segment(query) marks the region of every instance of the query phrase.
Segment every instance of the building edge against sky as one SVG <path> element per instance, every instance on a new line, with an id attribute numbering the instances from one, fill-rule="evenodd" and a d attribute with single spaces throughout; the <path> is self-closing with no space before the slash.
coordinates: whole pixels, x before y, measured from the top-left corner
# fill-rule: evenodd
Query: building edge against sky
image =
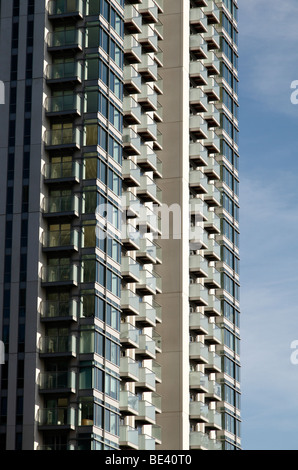
<path id="1" fill-rule="evenodd" d="M 237 3 L 232 1 L 190 0 L 52 0 L 43 2 L 10 0 L 1 4 L 0 54 L 2 59 L 1 78 L 5 83 L 6 103 L 1 109 L 0 146 L 1 157 L 0 241 L 0 329 L 6 351 L 5 364 L 0 367 L 1 388 L 0 449 L 158 449 L 241 449 L 240 430 L 239 279 L 237 39 Z M 180 237 L 172 227 L 167 238 L 165 220 L 155 212 L 177 203 L 181 210 Z"/>

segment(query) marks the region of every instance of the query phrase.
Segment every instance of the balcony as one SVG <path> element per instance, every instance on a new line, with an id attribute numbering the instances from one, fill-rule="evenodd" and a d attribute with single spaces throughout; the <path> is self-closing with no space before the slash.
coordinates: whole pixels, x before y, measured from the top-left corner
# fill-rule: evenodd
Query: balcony
<path id="1" fill-rule="evenodd" d="M 135 187 L 140 186 L 141 180 L 140 170 L 138 166 L 130 159 L 124 159 L 122 163 L 122 174 L 124 181 L 125 185 L 129 187 Z"/>
<path id="2" fill-rule="evenodd" d="M 208 376 L 204 374 L 200 371 L 190 371 L 189 379 L 189 383 L 190 389 L 195 390 L 200 393 L 207 393 L 208 391 Z"/>
<path id="3" fill-rule="evenodd" d="M 207 111 L 205 112 L 204 117 L 204 118 L 208 124 L 209 128 L 220 127 L 220 123 L 221 121 L 220 117 L 220 113 L 213 103 L 208 103 Z"/>
<path id="4" fill-rule="evenodd" d="M 82 82 L 83 76 L 83 68 L 81 63 L 73 61 L 65 61 L 65 62 L 50 64 L 46 67 L 46 74 L 47 84 L 52 85 L 70 83 L 74 86 L 76 83 L 79 84 Z"/>
<path id="5" fill-rule="evenodd" d="M 39 379 L 39 389 L 40 393 L 53 393 L 57 394 L 68 393 L 76 393 L 76 374 L 72 371 L 68 371 L 60 372 L 54 371 L 56 372 L 49 372 L 41 373 Z"/>
<path id="6" fill-rule="evenodd" d="M 190 188 L 194 190 L 197 194 L 208 194 L 209 190 L 210 190 L 209 187 L 208 180 L 205 174 L 200 170 L 191 170 L 189 174 L 189 182 Z"/>
<path id="7" fill-rule="evenodd" d="M 122 234 L 121 238 L 123 246 L 126 250 L 130 251 L 139 250 L 140 246 L 140 234 L 138 230 L 131 224 L 129 222 L 122 224 Z"/>
<path id="8" fill-rule="evenodd" d="M 199 115 L 190 115 L 189 122 L 189 129 L 192 136 L 196 139 L 207 139 L 208 137 L 208 126 L 205 120 Z"/>
<path id="9" fill-rule="evenodd" d="M 216 241 L 215 239 L 208 238 L 208 246 L 205 252 L 204 253 L 204 257 L 208 259 L 210 261 L 220 261 L 221 259 L 221 251 L 220 246 Z"/>
<path id="10" fill-rule="evenodd" d="M 137 382 L 139 379 L 139 364 L 135 361 L 132 359 L 128 357 L 121 357 L 120 360 L 120 376 L 123 381 L 128 382 Z"/>
<path id="11" fill-rule="evenodd" d="M 206 430 L 221 430 L 222 428 L 222 417 L 221 413 L 220 413 L 215 410 L 209 410 L 208 413 L 208 422 L 206 425 Z"/>
<path id="12" fill-rule="evenodd" d="M 161 335 L 156 332 L 156 330 L 153 330 L 152 337 L 155 343 L 155 349 L 157 353 L 161 353 L 162 351 L 162 339 Z"/>
<path id="13" fill-rule="evenodd" d="M 81 99 L 78 95 L 71 93 L 73 94 L 69 94 L 58 96 L 52 96 L 51 98 L 47 98 L 45 102 L 45 108 L 47 117 L 52 117 L 63 116 L 72 117 L 81 116 Z"/>
<path id="14" fill-rule="evenodd" d="M 208 304 L 208 306 L 204 308 L 204 311 L 205 315 L 210 316 L 220 316 L 221 314 L 221 303 L 219 299 L 218 299 L 213 295 L 209 295 Z"/>
<path id="15" fill-rule="evenodd" d="M 221 204 L 221 193 L 218 189 L 214 184 L 209 184 L 208 187 L 208 192 L 202 197 L 204 197 L 204 201 L 211 207 L 219 207 Z"/>
<path id="16" fill-rule="evenodd" d="M 129 96 L 124 96 L 123 101 L 123 108 L 124 118 L 127 123 L 128 124 L 132 125 L 141 124 L 141 107 L 137 101 L 133 98 Z"/>
<path id="17" fill-rule="evenodd" d="M 140 179 L 140 185 L 137 189 L 137 196 L 145 202 L 152 202 L 160 205 L 162 201 L 162 195 L 161 191 L 157 186 L 154 180 L 152 180 L 149 176 L 145 175 L 143 175 Z"/>
<path id="18" fill-rule="evenodd" d="M 147 238 L 144 238 L 140 239 L 140 247 L 137 253 L 136 254 L 137 259 L 143 264 L 154 264 L 156 263 L 157 255 L 157 245 Z"/>
<path id="19" fill-rule="evenodd" d="M 148 435 L 143 434 L 139 434 L 139 450 L 147 451 L 151 451 L 155 450 L 155 439 L 152 437 Z"/>
<path id="20" fill-rule="evenodd" d="M 189 285 L 189 294 L 190 302 L 194 303 L 199 306 L 207 306 L 208 304 L 208 289 L 206 289 L 202 284 L 196 283 L 194 283 Z"/>
<path id="21" fill-rule="evenodd" d="M 43 266 L 41 270 L 41 277 L 42 287 L 60 287 L 64 286 L 73 287 L 77 286 L 78 282 L 78 269 L 76 265 L 66 264 L 68 265 L 55 265 Z"/>
<path id="22" fill-rule="evenodd" d="M 122 207 L 125 212 L 127 219 L 133 218 L 137 218 L 141 215 L 140 214 L 141 207 L 139 198 L 136 197 L 131 191 L 127 190 L 123 191 L 122 198 Z M 124 225 L 124 238 L 126 239 L 129 232 L 126 231 L 130 228 Z M 137 227 L 135 228 L 136 232 L 133 230 L 133 234 L 137 236 L 138 232 L 138 228 Z"/>
<path id="23" fill-rule="evenodd" d="M 204 227 L 197 226 L 193 226 L 195 227 L 191 227 L 189 239 L 190 247 L 193 250 L 205 250 L 208 248 L 209 238 L 207 232 L 202 228 Z"/>
<path id="24" fill-rule="evenodd" d="M 123 279 L 127 282 L 133 283 L 135 282 L 139 282 L 140 278 L 140 267 L 139 263 L 136 263 L 131 257 L 127 256 L 122 256 L 121 263 L 121 272 Z"/>
<path id="25" fill-rule="evenodd" d="M 201 255 L 195 254 L 196 255 L 191 254 L 189 258 L 189 268 L 190 272 L 194 273 L 198 277 L 202 277 L 206 278 L 208 275 L 208 263 L 205 258 Z"/>
<path id="26" fill-rule="evenodd" d="M 207 336 L 205 338 L 206 343 L 211 344 L 217 345 L 222 344 L 222 329 L 219 327 L 214 323 L 209 323 L 209 327 Z"/>
<path id="27" fill-rule="evenodd" d="M 79 232 L 76 230 L 60 230 L 56 231 L 52 231 L 44 232 L 42 240 L 43 246 L 43 251 L 46 252 L 69 251 L 78 251 L 79 241 Z"/>
<path id="28" fill-rule="evenodd" d="M 155 424 L 156 419 L 155 412 L 155 406 L 151 403 L 145 400 L 140 400 L 139 403 L 139 411 L 138 415 L 135 419 L 137 423 L 142 423 L 142 425 L 153 424 Z"/>
<path id="29" fill-rule="evenodd" d="M 207 220 L 208 216 L 208 207 L 207 205 L 201 198 L 197 197 L 193 197 L 189 199 L 190 211 L 191 216 L 195 216 L 196 218 L 196 222 L 202 222 Z"/>
<path id="30" fill-rule="evenodd" d="M 138 450 L 138 446 L 139 440 L 138 442 L 139 435 L 137 430 L 129 426 L 125 425 L 120 425 L 120 433 L 119 444 L 121 448 Z"/>
<path id="31" fill-rule="evenodd" d="M 153 371 L 145 367 L 140 367 L 139 370 L 139 380 L 135 385 L 136 389 L 140 389 L 144 391 L 156 391 L 155 374 Z"/>
<path id="32" fill-rule="evenodd" d="M 140 308 L 138 317 L 136 319 L 137 324 L 141 325 L 143 327 L 155 327 L 156 325 L 156 309 L 152 306 L 149 304 L 145 302 L 140 302 L 139 306 Z"/>
<path id="33" fill-rule="evenodd" d="M 144 359 L 156 359 L 155 342 L 152 338 L 145 334 L 140 334 L 139 337 L 139 345 L 135 352 L 136 356 L 142 357 Z"/>
<path id="34" fill-rule="evenodd" d="M 207 434 L 201 432 L 197 432 L 195 431 L 190 433 L 190 449 L 193 450 L 222 450 L 222 446 L 221 443 L 213 439 L 210 439 Z"/>
<path id="35" fill-rule="evenodd" d="M 201 342 L 191 342 L 189 345 L 189 351 L 190 359 L 195 360 L 196 362 L 204 364 L 208 364 L 209 358 L 209 351 L 208 347 Z"/>
<path id="36" fill-rule="evenodd" d="M 208 410 L 209 412 L 208 405 L 207 405 L 199 401 L 191 401 L 190 404 L 189 409 L 190 419 L 193 419 L 199 422 L 207 423 L 208 421 Z"/>
<path id="37" fill-rule="evenodd" d="M 208 154 L 207 150 L 203 147 L 201 143 L 191 143 L 189 147 L 189 156 L 191 161 L 198 166 L 207 166 L 208 162 Z"/>
<path id="38" fill-rule="evenodd" d="M 140 280 L 138 284 L 137 283 L 136 288 L 140 293 L 140 295 L 155 295 L 156 293 L 156 277 L 149 271 L 145 269 L 144 269 L 140 271 Z"/>
<path id="39" fill-rule="evenodd" d="M 138 64 L 138 71 L 146 82 L 154 81 L 154 82 L 158 80 L 158 66 L 156 62 L 152 56 L 152 52 L 147 54 L 142 54 L 142 58 L 141 63 Z"/>
<path id="40" fill-rule="evenodd" d="M 53 301 L 47 300 L 49 301 L 42 302 L 41 315 L 41 321 L 45 322 L 46 321 L 76 321 L 78 314 L 78 303 L 73 299 L 69 301 Z"/>
<path id="41" fill-rule="evenodd" d="M 219 24 L 220 22 L 220 11 L 216 4 L 214 2 L 210 2 L 207 7 L 202 7 L 202 9 L 203 13 L 207 16 L 209 25 L 210 24 Z"/>
<path id="42" fill-rule="evenodd" d="M 203 88 L 204 93 L 207 95 L 209 102 L 218 101 L 220 100 L 220 87 L 216 81 L 213 77 L 209 77 L 208 80 L 208 84 L 205 86 Z"/>
<path id="43" fill-rule="evenodd" d="M 157 138 L 157 125 L 153 119 L 147 114 L 142 114 L 141 118 L 141 122 L 139 126 L 138 125 L 137 133 L 141 136 L 144 141 L 148 142 L 155 141 Z"/>
<path id="44" fill-rule="evenodd" d="M 219 271 L 214 267 L 209 266 L 208 269 L 208 275 L 206 279 L 204 279 L 204 285 L 208 287 L 209 289 L 213 289 L 217 288 L 220 289 L 221 287 L 221 275 Z"/>
<path id="45" fill-rule="evenodd" d="M 161 426 L 157 425 L 153 425 L 152 428 L 152 436 L 154 437 L 156 444 L 161 444 L 162 442 L 162 430 Z"/>
<path id="46" fill-rule="evenodd" d="M 65 50 L 82 51 L 83 49 L 83 34 L 81 30 L 73 28 L 75 29 L 69 29 L 59 30 L 48 33 L 47 39 L 48 51 L 53 52 L 57 51 L 58 52 Z"/>
<path id="47" fill-rule="evenodd" d="M 195 331 L 200 335 L 207 335 L 209 330 L 209 327 L 208 318 L 201 313 L 199 312 L 193 312 L 195 313 L 190 313 L 189 320 L 189 327 L 191 331 Z"/>
<path id="48" fill-rule="evenodd" d="M 51 357 L 55 358 L 60 357 L 76 357 L 76 337 L 73 335 L 66 336 L 45 336 L 40 338 L 39 345 L 39 352 L 42 357 Z"/>
<path id="49" fill-rule="evenodd" d="M 190 35 L 190 51 L 192 55 L 196 57 L 196 59 L 201 59 L 199 60 L 205 59 L 208 57 L 207 52 L 208 50 L 206 41 L 203 38 L 200 34 L 192 34 L 194 35 Z"/>
<path id="50" fill-rule="evenodd" d="M 55 151 L 63 149 L 80 149 L 81 145 L 81 131 L 77 128 L 65 128 L 63 129 L 54 129 L 45 132 L 44 139 L 45 145 L 47 150 L 55 150 Z"/>
<path id="51" fill-rule="evenodd" d="M 125 89 L 129 92 L 127 93 L 134 94 L 141 93 L 142 86 L 141 77 L 138 72 L 133 66 L 129 65 L 124 65 L 123 77 Z"/>
<path id="52" fill-rule="evenodd" d="M 220 75 L 220 61 L 216 55 L 213 51 L 208 51 L 207 54 L 207 58 L 203 60 L 203 63 L 207 70 L 209 75 Z"/>
<path id="53" fill-rule="evenodd" d="M 77 217 L 79 216 L 79 200 L 78 196 L 72 194 L 67 196 L 53 196 L 46 198 L 44 198 L 43 203 L 43 217 L 58 217 L 62 216 Z"/>
<path id="54" fill-rule="evenodd" d="M 221 220 L 219 216 L 213 211 L 209 211 L 208 213 L 208 217 L 207 221 L 204 222 L 204 229 L 210 233 L 216 234 L 220 234 L 221 229 L 220 228 L 221 224 Z"/>
<path id="55" fill-rule="evenodd" d="M 123 133 L 123 140 L 124 152 L 128 155 L 140 155 L 141 153 L 141 140 L 139 135 L 130 128 L 124 128 Z"/>
<path id="56" fill-rule="evenodd" d="M 137 221 L 137 226 L 142 233 L 150 233 L 156 235 L 161 234 L 161 218 L 156 212 L 145 206 L 142 206 L 142 210 L 140 212 L 139 217 Z"/>
<path id="57" fill-rule="evenodd" d="M 157 23 L 158 21 L 158 12 L 159 8 L 153 0 L 143 0 L 138 9 L 142 16 L 145 23 Z"/>
<path id="58" fill-rule="evenodd" d="M 202 90 L 201 88 L 190 88 L 189 97 L 189 99 L 190 105 L 193 111 L 197 113 L 203 112 L 207 112 L 208 108 L 208 99 L 206 95 Z"/>
<path id="59" fill-rule="evenodd" d="M 78 20 L 83 18 L 83 0 L 50 0 L 48 4 L 48 11 L 49 19 L 53 20 L 56 19 L 61 19 L 65 20 L 67 18 L 73 18 Z"/>
<path id="60" fill-rule="evenodd" d="M 124 56 L 127 61 L 131 64 L 137 64 L 141 62 L 142 60 L 142 49 L 138 41 L 134 35 L 125 35 L 124 40 Z"/>
<path id="61" fill-rule="evenodd" d="M 209 401 L 220 401 L 222 400 L 222 396 L 221 385 L 215 381 L 213 380 L 209 380 L 208 383 L 208 390 L 205 396 L 205 399 Z"/>
<path id="62" fill-rule="evenodd" d="M 191 8 L 190 11 L 190 24 L 192 28 L 192 29 L 196 30 L 197 33 L 205 33 L 208 31 L 207 18 L 200 8 Z"/>
<path id="63" fill-rule="evenodd" d="M 71 407 L 58 407 L 56 408 L 46 408 L 38 410 L 38 425 L 41 430 L 62 430 L 60 429 L 69 430 L 75 430 L 75 420 L 76 412 L 75 408 Z"/>
<path id="64" fill-rule="evenodd" d="M 204 32 L 204 38 L 206 41 L 208 45 L 208 48 L 209 50 L 220 49 L 220 36 L 216 29 L 215 30 L 214 26 L 209 24 L 207 28 L 207 31 Z"/>
<path id="65" fill-rule="evenodd" d="M 80 164 L 76 161 L 62 161 L 62 162 L 46 164 L 44 170 L 44 180 L 45 184 L 76 183 L 80 182 Z"/>
<path id="66" fill-rule="evenodd" d="M 155 376 L 155 380 L 157 383 L 161 383 L 162 381 L 162 368 L 160 364 L 155 361 L 152 361 L 152 371 L 154 372 Z"/>
<path id="67" fill-rule="evenodd" d="M 207 159 L 207 166 L 203 169 L 204 173 L 208 176 L 208 178 L 215 180 L 219 180 L 221 172 L 220 171 L 220 165 L 214 157 L 210 157 L 210 155 Z"/>
<path id="68" fill-rule="evenodd" d="M 120 410 L 122 414 L 135 416 L 138 415 L 139 409 L 139 400 L 138 396 L 134 394 L 129 391 L 124 390 L 120 390 Z"/>
<path id="69" fill-rule="evenodd" d="M 135 293 L 130 290 L 126 289 L 121 289 L 121 308 L 124 314 L 131 316 L 140 314 L 139 313 L 140 306 L 141 304 L 139 298 Z"/>
<path id="70" fill-rule="evenodd" d="M 152 402 L 152 406 L 153 404 L 155 408 L 155 412 L 160 414 L 162 411 L 162 396 L 154 392 L 153 391 L 151 400 Z"/>
<path id="71" fill-rule="evenodd" d="M 142 27 L 142 32 L 138 36 L 138 40 L 142 47 L 144 51 L 149 52 L 157 52 L 158 50 L 158 37 L 155 30 L 148 24 L 144 24 Z"/>
<path id="72" fill-rule="evenodd" d="M 137 162 L 140 167 L 145 171 L 152 171 L 156 172 L 161 173 L 161 164 L 158 163 L 160 162 L 157 158 L 155 151 L 148 145 L 142 145 L 141 152 L 139 156 L 137 158 Z"/>
<path id="73" fill-rule="evenodd" d="M 191 61 L 190 63 L 190 67 L 189 71 L 190 77 L 191 82 L 196 86 L 208 85 L 208 72 L 204 65 L 203 65 L 201 61 L 197 60 L 199 61 Z"/>
<path id="74" fill-rule="evenodd" d="M 129 323 L 121 323 L 120 328 L 120 341 L 123 348 L 127 349 L 134 348 L 138 348 L 139 346 L 139 332 L 137 328 L 133 325 Z"/>
<path id="75" fill-rule="evenodd" d="M 205 370 L 209 373 L 217 373 L 222 372 L 221 357 L 219 355 L 212 351 L 209 351 L 209 356 L 208 365 L 206 365 Z"/>
<path id="76" fill-rule="evenodd" d="M 137 34 L 141 33 L 142 29 L 142 18 L 140 14 L 136 8 L 132 5 L 125 5 L 124 9 L 125 27 L 129 34 Z"/>
<path id="77" fill-rule="evenodd" d="M 152 111 L 156 111 L 158 103 L 157 102 L 157 94 L 153 87 L 148 83 L 143 83 L 142 86 L 141 93 L 137 96 L 137 100 L 142 106 L 143 110 L 147 112 Z"/>

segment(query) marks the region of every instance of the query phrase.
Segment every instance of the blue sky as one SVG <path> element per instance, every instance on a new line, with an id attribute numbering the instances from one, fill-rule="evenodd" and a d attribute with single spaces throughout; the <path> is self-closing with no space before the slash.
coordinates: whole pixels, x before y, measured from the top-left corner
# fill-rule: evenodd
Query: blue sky
<path id="1" fill-rule="evenodd" d="M 298 79 L 298 0 L 239 0 L 239 66 L 240 88 L 240 157 L 241 250 L 242 376 L 242 443 L 245 450 L 259 449 L 264 450 L 298 450 L 298 366 L 291 363 L 291 342 L 298 339 L 298 111 L 298 106 L 291 103 L 291 82 Z"/>

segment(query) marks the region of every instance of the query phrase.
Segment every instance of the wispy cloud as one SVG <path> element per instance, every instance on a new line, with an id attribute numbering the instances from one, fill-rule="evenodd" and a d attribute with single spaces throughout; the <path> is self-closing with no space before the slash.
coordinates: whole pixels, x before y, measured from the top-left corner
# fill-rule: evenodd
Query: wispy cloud
<path id="1" fill-rule="evenodd" d="M 241 199 L 242 265 L 241 279 L 242 291 L 241 301 L 242 317 L 242 359 L 243 421 L 244 449 L 247 440 L 250 446 L 255 442 L 255 448 L 274 449 L 278 445 L 284 448 L 298 449 L 297 443 L 292 437 L 298 433 L 298 419 L 289 426 L 290 417 L 298 413 L 298 367 L 290 362 L 291 350 L 290 346 L 292 341 L 298 339 L 298 306 L 297 302 L 298 264 L 298 247 L 297 233 L 298 227 L 298 203 L 295 194 L 297 186 L 297 176 L 284 170 L 276 181 L 244 177 L 242 181 Z M 261 438 L 264 434 L 274 435 L 272 441 Z"/>
<path id="2" fill-rule="evenodd" d="M 296 0 L 285 0 L 281 2 L 277 0 L 239 0 L 240 10 L 239 26 L 240 34 L 240 65 L 241 63 L 241 53 L 245 55 L 246 62 L 241 64 L 242 72 L 241 78 L 242 86 L 249 86 L 250 91 L 246 89 L 246 93 L 250 94 L 251 98 L 259 102 L 264 103 L 277 113 L 284 113 L 297 117 L 298 109 L 290 101 L 291 91 L 290 86 L 291 82 L 298 79 L 297 63 L 298 59 L 298 47 L 297 27 L 298 5 Z"/>

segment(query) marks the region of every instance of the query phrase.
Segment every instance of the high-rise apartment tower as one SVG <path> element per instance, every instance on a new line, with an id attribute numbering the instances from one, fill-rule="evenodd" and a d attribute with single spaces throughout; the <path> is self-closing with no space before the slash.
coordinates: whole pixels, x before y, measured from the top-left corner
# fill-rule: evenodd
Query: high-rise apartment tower
<path id="1" fill-rule="evenodd" d="M 71 450 L 240 449 L 238 210 L 237 31 L 237 3 L 231 0 L 8 0 L 0 3 L 0 79 L 5 85 L 5 104 L 0 104 L 0 339 L 5 343 L 5 363 L 0 366 L 0 449 Z M 176 206 L 172 219 L 166 216 Z"/>

